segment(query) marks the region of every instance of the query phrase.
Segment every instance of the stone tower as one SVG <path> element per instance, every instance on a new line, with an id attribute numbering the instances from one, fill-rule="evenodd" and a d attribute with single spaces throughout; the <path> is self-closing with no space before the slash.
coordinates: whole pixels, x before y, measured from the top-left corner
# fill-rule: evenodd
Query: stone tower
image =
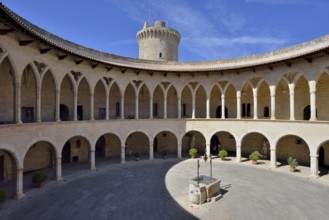
<path id="1" fill-rule="evenodd" d="M 180 40 L 180 33 L 174 29 L 166 27 L 165 22 L 161 21 L 156 21 L 154 27 L 151 27 L 148 22 L 145 22 L 143 29 L 138 32 L 136 36 L 139 46 L 139 58 L 142 59 L 162 61 L 178 61 L 178 47 Z"/>

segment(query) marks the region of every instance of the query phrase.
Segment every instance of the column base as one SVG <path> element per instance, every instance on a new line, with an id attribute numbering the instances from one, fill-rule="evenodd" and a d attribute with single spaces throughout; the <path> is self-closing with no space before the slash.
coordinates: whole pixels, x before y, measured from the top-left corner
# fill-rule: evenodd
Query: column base
<path id="1" fill-rule="evenodd" d="M 275 117 L 271 117 L 270 120 L 276 120 L 276 118 Z"/>
<path id="2" fill-rule="evenodd" d="M 319 177 L 319 175 L 310 174 L 309 177 L 309 178 L 314 179 L 320 178 Z"/>
<path id="3" fill-rule="evenodd" d="M 241 159 L 237 158 L 235 162 L 237 163 L 241 163 Z"/>
<path id="4" fill-rule="evenodd" d="M 58 182 L 63 180 L 63 178 L 62 177 L 58 177 L 58 179 L 56 176 L 55 180 Z"/>
<path id="5" fill-rule="evenodd" d="M 122 161 L 119 163 L 124 164 L 126 163 L 126 161 Z"/>
<path id="6" fill-rule="evenodd" d="M 96 167 L 91 167 L 90 169 L 91 171 L 95 171 L 96 169 Z"/>
<path id="7" fill-rule="evenodd" d="M 19 200 L 25 197 L 25 194 L 24 193 L 20 193 L 22 194 L 16 195 L 13 197 L 18 200 Z"/>
<path id="8" fill-rule="evenodd" d="M 309 121 L 316 121 L 318 119 L 314 118 L 310 118 Z"/>

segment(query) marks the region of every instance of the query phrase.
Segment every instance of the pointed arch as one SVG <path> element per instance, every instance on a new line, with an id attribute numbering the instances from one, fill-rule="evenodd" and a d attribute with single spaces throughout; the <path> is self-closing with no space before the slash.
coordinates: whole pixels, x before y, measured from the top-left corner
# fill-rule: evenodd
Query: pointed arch
<path id="1" fill-rule="evenodd" d="M 245 118 L 249 118 L 253 116 L 254 103 L 253 102 L 253 89 L 252 85 L 249 81 L 245 81 L 242 85 L 241 90 L 241 104 L 242 104 L 241 108 L 241 112 L 242 112 L 241 116 Z"/>
<path id="2" fill-rule="evenodd" d="M 60 93 L 60 117 L 61 121 L 64 121 L 73 120 L 74 106 L 74 96 L 75 86 L 74 82 L 71 77 L 70 74 L 66 74 L 63 78 L 61 82 Z"/>
<path id="3" fill-rule="evenodd" d="M 144 83 L 140 86 L 139 91 L 138 99 L 139 105 L 138 104 L 139 112 L 139 118 L 143 119 L 151 117 L 150 116 L 150 107 L 149 109 L 150 103 L 150 95 L 149 90 L 146 84 Z"/>
<path id="4" fill-rule="evenodd" d="M 124 94 L 124 114 L 125 118 L 127 118 L 131 119 L 135 118 L 136 113 L 135 109 L 136 105 L 136 90 L 133 85 L 132 83 L 129 83 L 126 88 Z"/>
<path id="5" fill-rule="evenodd" d="M 184 118 L 192 118 L 192 91 L 189 85 L 186 85 L 183 89 L 181 95 L 181 117 Z"/>
<path id="6" fill-rule="evenodd" d="M 295 116 L 296 120 L 303 120 L 304 118 L 304 108 L 310 105 L 310 99 L 309 86 L 308 82 L 306 78 L 303 74 L 300 74 L 298 78 L 297 78 L 295 82 L 294 97 L 294 101 L 295 107 L 294 105 L 295 112 Z"/>
<path id="7" fill-rule="evenodd" d="M 96 84 L 94 90 L 93 95 L 94 93 L 94 118 L 97 120 L 102 120 L 106 119 L 106 93 L 107 91 L 103 81 L 101 80 L 99 80 Z"/>
<path id="8" fill-rule="evenodd" d="M 276 86 L 275 95 L 276 115 L 275 115 L 277 119 L 282 119 L 289 120 L 290 114 L 290 102 L 289 87 L 289 83 L 285 77 L 283 77 L 277 82 Z"/>
<path id="9" fill-rule="evenodd" d="M 328 99 L 329 89 L 328 84 L 329 86 L 329 73 L 325 72 L 322 72 L 319 76 L 317 80 L 316 87 L 316 98 L 317 114 L 317 118 L 318 120 L 322 120 L 329 121 L 329 104 Z"/>
<path id="10" fill-rule="evenodd" d="M 176 89 L 172 84 L 167 91 L 167 118 L 177 118 L 178 116 L 178 94 Z"/>
<path id="11" fill-rule="evenodd" d="M 111 85 L 109 91 L 109 118 L 114 119 L 120 118 L 121 108 L 121 92 L 117 82 L 115 80 Z"/>
<path id="12" fill-rule="evenodd" d="M 56 84 L 52 73 L 48 70 L 49 71 L 45 72 L 42 78 L 41 85 L 41 121 L 45 122 L 50 121 L 55 121 L 56 98 Z"/>
<path id="13" fill-rule="evenodd" d="M 153 95 L 153 117 L 156 118 L 163 118 L 164 116 L 164 92 L 163 88 L 159 85 L 158 84 L 154 90 Z"/>
<path id="14" fill-rule="evenodd" d="M 16 75 L 12 67 L 12 65 L 9 58 L 7 57 L 2 60 L 2 61 L 0 65 L 0 94 L 7 94 L 5 95 L 0 96 L 0 124 L 10 124 L 15 122 L 15 85 L 16 85 L 15 81 L 15 75 Z"/>
<path id="15" fill-rule="evenodd" d="M 271 106 L 271 100 L 270 91 L 268 83 L 264 80 L 261 80 L 257 86 L 257 102 L 258 117 L 261 118 L 269 118 L 270 116 L 269 114 Z"/>
<path id="16" fill-rule="evenodd" d="M 200 83 L 196 89 L 195 96 L 195 117 L 198 118 L 206 118 L 206 105 L 207 97 L 205 88 L 204 88 Z"/>
<path id="17" fill-rule="evenodd" d="M 225 93 L 225 109 L 227 109 L 227 114 L 226 118 L 236 118 L 237 116 L 237 101 L 236 94 L 237 94 L 235 86 L 231 83 L 228 83 L 224 89 Z"/>

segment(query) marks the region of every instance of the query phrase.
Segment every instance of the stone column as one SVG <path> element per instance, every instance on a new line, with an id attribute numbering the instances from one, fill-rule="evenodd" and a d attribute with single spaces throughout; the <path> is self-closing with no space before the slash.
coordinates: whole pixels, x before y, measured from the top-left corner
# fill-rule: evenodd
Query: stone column
<path id="1" fill-rule="evenodd" d="M 74 107 L 73 111 L 74 109 L 73 113 L 74 111 L 73 120 L 75 121 L 79 120 L 77 118 L 77 92 L 75 88 L 74 93 L 74 104 L 73 109 Z"/>
<path id="2" fill-rule="evenodd" d="M 209 96 L 207 96 L 206 101 L 206 119 L 210 119 L 210 101 Z"/>
<path id="3" fill-rule="evenodd" d="M 222 112 L 221 119 L 225 119 L 225 94 L 222 94 L 221 97 L 221 110 Z"/>
<path id="4" fill-rule="evenodd" d="M 139 119 L 139 95 L 137 91 L 135 102 L 135 119 Z"/>
<path id="5" fill-rule="evenodd" d="M 295 116 L 294 112 L 295 114 L 294 107 L 294 86 L 296 86 L 292 83 L 293 84 L 289 84 L 290 100 L 290 120 L 295 120 Z"/>
<path id="6" fill-rule="evenodd" d="M 109 90 L 106 90 L 106 118 L 104 119 L 109 120 Z"/>
<path id="7" fill-rule="evenodd" d="M 237 119 L 241 119 L 241 91 L 237 91 L 236 93 L 237 99 Z"/>
<path id="8" fill-rule="evenodd" d="M 276 149 L 270 149 L 270 158 L 271 162 L 270 167 L 272 168 L 276 168 L 277 167 L 276 164 Z"/>
<path id="9" fill-rule="evenodd" d="M 195 93 L 193 90 L 192 95 L 192 119 L 195 119 Z"/>
<path id="10" fill-rule="evenodd" d="M 94 150 L 90 150 L 90 170 L 96 170 L 95 161 L 95 150 L 93 149 Z"/>
<path id="11" fill-rule="evenodd" d="M 15 197 L 16 199 L 20 199 L 24 197 L 25 195 L 23 193 L 23 174 L 24 168 L 17 168 L 16 173 L 16 178 L 15 193 Z"/>
<path id="12" fill-rule="evenodd" d="M 151 143 L 149 147 L 149 159 L 152 160 L 154 159 L 153 145 L 153 143 Z"/>
<path id="13" fill-rule="evenodd" d="M 275 110 L 275 106 L 276 108 L 275 103 L 275 86 L 270 86 L 270 90 L 271 102 L 271 118 L 269 119 L 274 120 L 276 119 L 275 113 L 276 115 Z"/>
<path id="14" fill-rule="evenodd" d="M 236 147 L 236 162 L 239 162 L 237 163 L 241 162 L 241 145 L 237 144 Z"/>
<path id="15" fill-rule="evenodd" d="M 310 92 L 310 111 L 311 109 L 310 121 L 314 121 L 317 120 L 316 115 L 316 83 L 315 81 L 311 81 L 309 82 Z"/>
<path id="16" fill-rule="evenodd" d="M 165 92 L 164 103 L 164 119 L 167 119 L 167 95 Z"/>
<path id="17" fill-rule="evenodd" d="M 150 119 L 153 119 L 153 95 L 150 95 L 150 102 L 149 107 L 150 115 Z"/>
<path id="18" fill-rule="evenodd" d="M 312 155 L 311 153 L 310 158 L 310 177 L 313 178 L 317 178 L 319 177 L 318 172 L 318 155 Z"/>
<path id="19" fill-rule="evenodd" d="M 124 98 L 122 95 L 121 100 L 121 119 L 124 119 Z"/>
<path id="20" fill-rule="evenodd" d="M 177 147 L 178 145 L 177 154 L 178 159 L 181 159 L 182 157 L 182 143 L 179 141 L 177 141 Z"/>
<path id="21" fill-rule="evenodd" d="M 36 96 L 36 106 L 37 104 L 36 108 L 37 106 L 36 111 L 36 122 L 40 123 L 41 121 L 41 88 L 37 88 L 36 93 L 37 93 Z"/>
<path id="22" fill-rule="evenodd" d="M 178 119 L 181 119 L 181 99 L 182 98 L 178 97 Z"/>
<path id="23" fill-rule="evenodd" d="M 21 124 L 22 123 L 21 116 L 21 85 L 20 83 L 16 83 L 15 88 L 15 104 L 16 112 L 15 110 L 16 116 L 16 122 L 17 124 Z"/>
<path id="24" fill-rule="evenodd" d="M 58 181 L 62 180 L 62 157 L 56 157 L 56 171 L 55 176 L 56 174 L 55 178 L 57 182 Z"/>
<path id="25" fill-rule="evenodd" d="M 258 93 L 257 95 L 258 89 L 256 88 L 253 89 L 253 94 L 254 114 L 253 119 L 258 119 L 258 98 L 257 100 Z"/>
<path id="26" fill-rule="evenodd" d="M 124 145 L 122 146 L 121 147 L 121 164 L 124 164 L 125 162 L 125 149 L 126 149 Z"/>
<path id="27" fill-rule="evenodd" d="M 90 120 L 95 120 L 94 117 L 94 95 L 92 92 L 90 95 Z"/>
<path id="28" fill-rule="evenodd" d="M 58 122 L 62 121 L 60 119 L 60 90 L 58 89 L 56 89 L 56 99 L 55 106 L 56 104 L 55 115 L 56 115 L 55 118 L 56 121 Z"/>
<path id="29" fill-rule="evenodd" d="M 207 143 L 206 146 L 206 152 L 207 156 L 210 156 L 211 153 L 210 148 L 211 147 L 210 143 Z"/>

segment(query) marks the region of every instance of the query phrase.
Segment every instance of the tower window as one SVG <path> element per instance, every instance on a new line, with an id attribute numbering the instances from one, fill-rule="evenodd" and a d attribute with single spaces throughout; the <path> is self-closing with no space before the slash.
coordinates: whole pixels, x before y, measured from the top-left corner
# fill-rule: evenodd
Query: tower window
<path id="1" fill-rule="evenodd" d="M 162 58 L 162 53 L 159 53 L 159 58 Z"/>

